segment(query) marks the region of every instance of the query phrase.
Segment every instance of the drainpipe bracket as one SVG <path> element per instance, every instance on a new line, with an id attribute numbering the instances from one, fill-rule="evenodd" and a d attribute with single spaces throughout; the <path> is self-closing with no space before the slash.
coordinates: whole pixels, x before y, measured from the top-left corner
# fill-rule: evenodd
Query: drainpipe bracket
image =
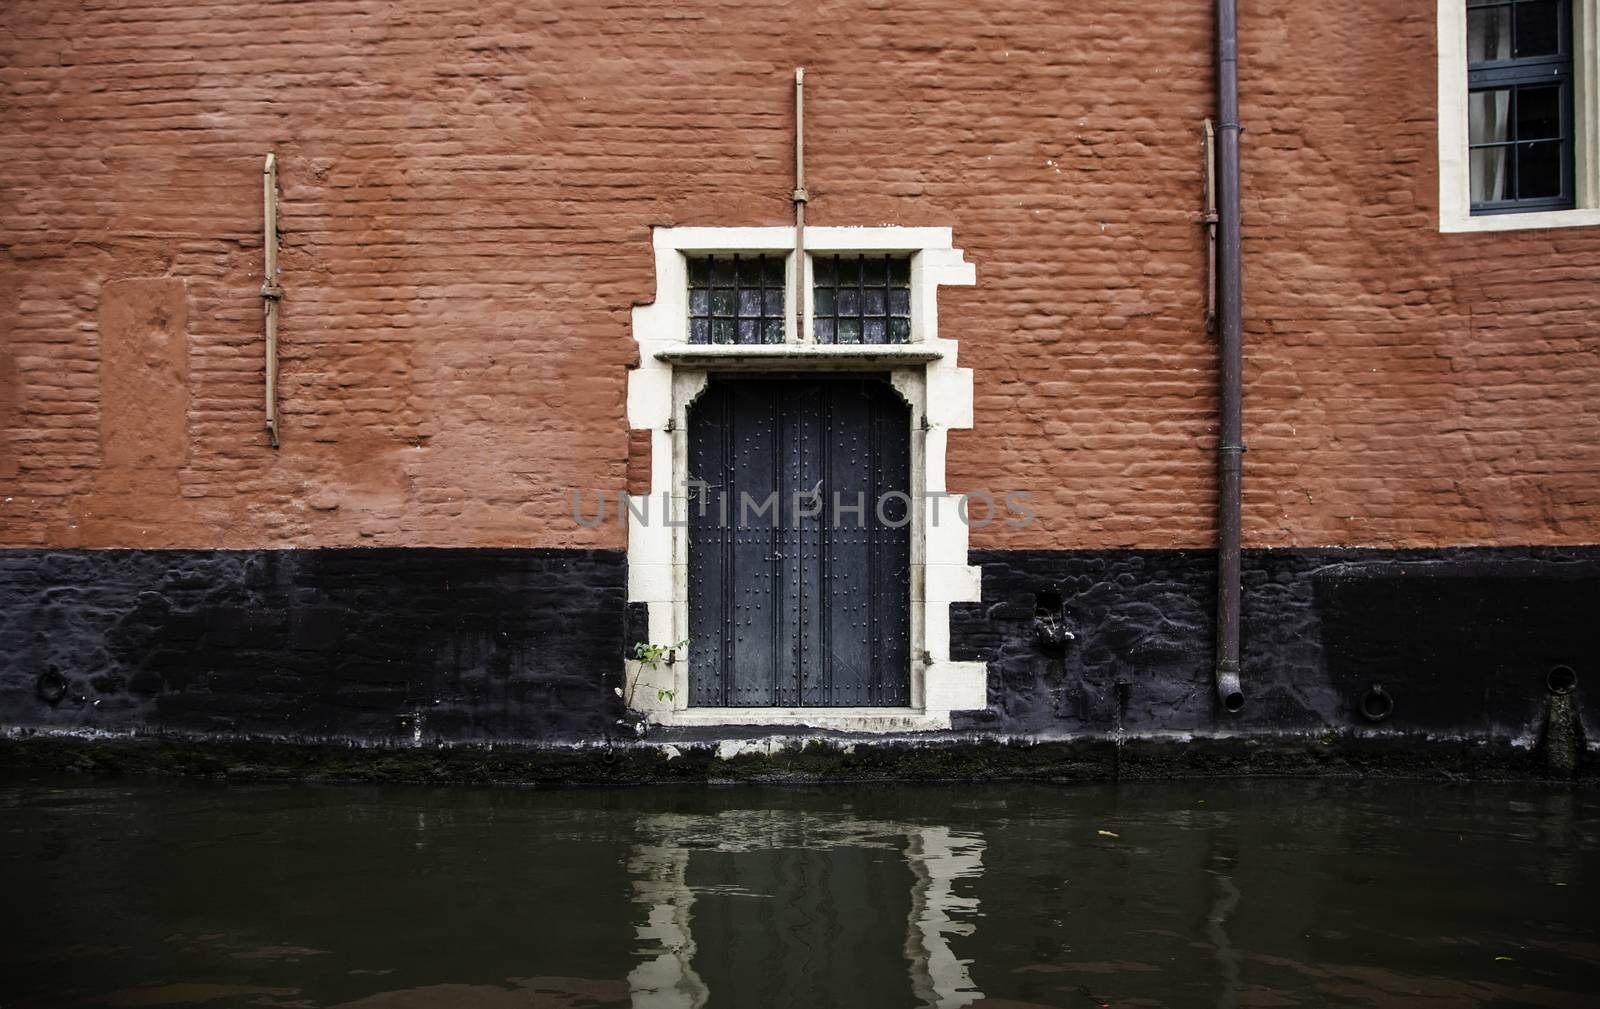
<path id="1" fill-rule="evenodd" d="M 808 191 L 802 188 L 798 188 L 793 191 L 791 197 L 792 201 L 797 204 L 802 204 L 808 202 Z"/>

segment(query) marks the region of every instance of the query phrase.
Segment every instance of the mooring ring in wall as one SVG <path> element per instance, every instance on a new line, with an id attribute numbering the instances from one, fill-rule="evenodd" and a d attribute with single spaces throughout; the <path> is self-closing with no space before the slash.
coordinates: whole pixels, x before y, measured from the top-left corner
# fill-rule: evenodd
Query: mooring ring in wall
<path id="1" fill-rule="evenodd" d="M 1382 685 L 1373 684 L 1362 697 L 1359 705 L 1362 716 L 1372 722 L 1381 722 L 1388 718 L 1394 709 L 1394 702 L 1392 698 Z"/>
<path id="2" fill-rule="evenodd" d="M 1570 666 L 1562 664 L 1552 667 L 1547 675 L 1546 686 L 1550 693 L 1560 695 L 1571 693 L 1577 687 L 1577 677 L 1574 669 Z"/>
<path id="3" fill-rule="evenodd" d="M 67 681 L 58 671 L 52 669 L 39 675 L 36 682 L 36 693 L 40 700 L 52 705 L 58 704 L 66 695 L 68 686 Z"/>

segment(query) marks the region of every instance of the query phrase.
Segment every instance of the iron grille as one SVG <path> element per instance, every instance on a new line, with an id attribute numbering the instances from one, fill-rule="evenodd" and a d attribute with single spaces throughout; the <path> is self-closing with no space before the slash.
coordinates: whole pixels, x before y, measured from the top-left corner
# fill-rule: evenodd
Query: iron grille
<path id="1" fill-rule="evenodd" d="M 869 254 L 820 256 L 814 258 L 814 331 L 816 342 L 826 344 L 904 344 L 910 339 L 910 259 L 904 256 Z"/>
<path id="2" fill-rule="evenodd" d="M 784 302 L 785 262 L 782 256 L 732 254 L 707 256 L 689 260 L 689 300 L 690 342 L 700 344 L 780 344 L 785 342 L 785 309 Z"/>

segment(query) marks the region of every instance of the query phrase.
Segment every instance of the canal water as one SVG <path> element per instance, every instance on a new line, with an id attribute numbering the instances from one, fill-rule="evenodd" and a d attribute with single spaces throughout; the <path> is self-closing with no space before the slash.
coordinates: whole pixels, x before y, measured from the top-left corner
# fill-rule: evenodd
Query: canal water
<path id="1" fill-rule="evenodd" d="M 655 788 L 573 791 L 233 785 L 135 780 L 10 779 L 0 783 L 0 1006 L 363 1007 L 367 1009 L 526 1009 L 530 1007 L 793 1007 L 1480 1006 L 1597 1006 L 1600 993 L 1600 796 L 1539 786 L 1277 782 L 1139 784 L 1114 786 L 902 786 L 805 788 Z"/>

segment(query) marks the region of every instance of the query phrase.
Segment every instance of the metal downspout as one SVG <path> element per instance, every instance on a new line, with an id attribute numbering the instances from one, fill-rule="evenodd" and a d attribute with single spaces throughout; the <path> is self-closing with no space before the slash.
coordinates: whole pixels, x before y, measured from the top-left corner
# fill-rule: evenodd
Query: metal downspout
<path id="1" fill-rule="evenodd" d="M 1225 712 L 1236 713 L 1245 706 L 1240 677 L 1241 549 L 1241 456 L 1245 450 L 1242 441 L 1242 329 L 1239 126 L 1237 80 L 1237 0 L 1217 0 L 1217 30 L 1218 126 L 1220 247 L 1218 268 L 1220 357 L 1219 518 L 1218 549 L 1217 636 L 1215 680 L 1218 700 Z"/>

